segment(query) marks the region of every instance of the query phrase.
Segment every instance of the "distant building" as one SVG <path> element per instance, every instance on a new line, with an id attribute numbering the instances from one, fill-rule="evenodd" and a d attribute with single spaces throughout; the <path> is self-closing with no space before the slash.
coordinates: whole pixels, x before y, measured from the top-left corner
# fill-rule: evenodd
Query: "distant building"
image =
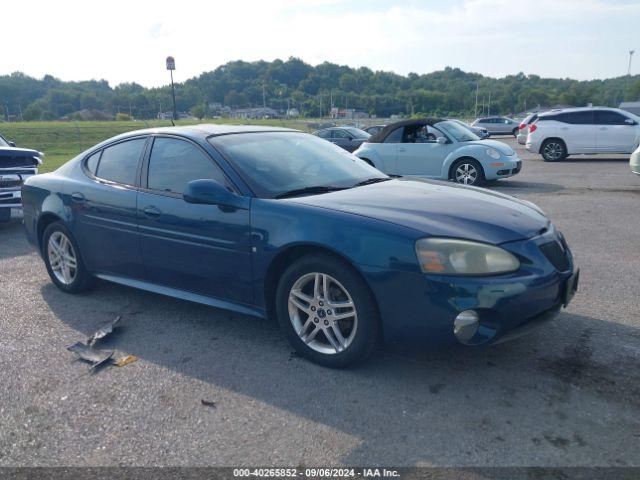
<path id="1" fill-rule="evenodd" d="M 289 108 L 286 113 L 287 117 L 298 117 L 300 114 L 299 110 L 296 108 Z"/>
<path id="2" fill-rule="evenodd" d="M 352 118 L 350 119 L 357 118 L 359 119 L 364 118 L 369 118 L 369 115 L 366 113 L 361 111 L 357 111 L 354 109 L 345 108 L 345 109 L 334 107 L 332 107 L 329 113 L 330 118 L 335 118 L 333 119 L 342 118 Z"/>
<path id="3" fill-rule="evenodd" d="M 620 103 L 619 108 L 628 112 L 636 115 L 640 115 L 640 101 L 635 101 L 637 102 L 624 102 Z"/>
<path id="4" fill-rule="evenodd" d="M 170 120 L 174 117 L 172 112 L 159 112 L 157 116 L 158 119 L 163 120 Z M 196 118 L 189 113 L 187 112 L 177 112 L 177 119 L 183 119 L 192 120 Z"/>
<path id="5" fill-rule="evenodd" d="M 260 107 L 256 108 L 248 108 L 232 110 L 230 113 L 230 117 L 234 118 L 253 119 L 264 119 L 279 118 L 280 114 L 276 110 L 269 107 Z"/>

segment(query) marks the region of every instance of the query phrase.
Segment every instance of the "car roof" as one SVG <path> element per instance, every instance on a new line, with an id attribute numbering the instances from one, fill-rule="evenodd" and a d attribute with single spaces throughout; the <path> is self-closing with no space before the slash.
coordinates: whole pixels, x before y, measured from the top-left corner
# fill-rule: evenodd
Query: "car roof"
<path id="1" fill-rule="evenodd" d="M 196 125 L 159 127 L 136 130 L 124 133 L 113 138 L 124 138 L 132 136 L 155 134 L 174 134 L 189 137 L 197 137 L 204 138 L 214 136 L 242 133 L 277 132 L 299 132 L 298 130 L 278 127 L 247 125 L 209 124 L 200 124 Z"/>
<path id="2" fill-rule="evenodd" d="M 428 117 L 426 118 L 404 120 L 387 125 L 383 129 L 377 133 L 371 136 L 368 140 L 369 143 L 383 143 L 387 136 L 398 128 L 404 126 L 417 124 L 420 125 L 432 125 L 446 120 L 442 118 L 432 117 Z"/>
<path id="3" fill-rule="evenodd" d="M 625 112 L 622 110 L 617 108 L 607 107 L 591 106 L 593 107 L 575 107 L 551 110 L 538 113 L 538 117 L 543 117 L 560 113 L 569 113 L 585 111 L 604 110 L 619 112 Z"/>

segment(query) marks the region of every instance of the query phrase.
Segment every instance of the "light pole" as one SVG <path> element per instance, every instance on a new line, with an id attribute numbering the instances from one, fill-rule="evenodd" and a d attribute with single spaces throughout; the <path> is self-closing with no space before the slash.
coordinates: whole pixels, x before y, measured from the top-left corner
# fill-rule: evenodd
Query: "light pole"
<path id="1" fill-rule="evenodd" d="M 632 57 L 635 52 L 635 50 L 629 50 L 629 56 L 628 71 L 627 75 L 631 76 L 630 75 L 631 69 Z"/>
<path id="2" fill-rule="evenodd" d="M 172 94 L 173 104 L 173 114 L 172 119 L 175 120 L 177 119 L 177 114 L 175 96 L 175 91 L 173 77 L 173 72 L 175 69 L 175 59 L 171 56 L 166 57 L 166 68 L 170 71 L 171 81 Z"/>

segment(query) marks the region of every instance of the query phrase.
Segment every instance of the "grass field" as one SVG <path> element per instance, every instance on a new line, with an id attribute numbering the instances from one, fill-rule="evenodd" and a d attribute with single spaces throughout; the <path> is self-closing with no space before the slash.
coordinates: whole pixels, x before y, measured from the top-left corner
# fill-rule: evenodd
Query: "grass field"
<path id="1" fill-rule="evenodd" d="M 20 147 L 31 148 L 42 151 L 45 155 L 43 164 L 40 169 L 42 173 L 53 171 L 64 163 L 91 146 L 118 134 L 138 129 L 171 125 L 170 121 L 161 121 L 96 122 L 32 122 L 0 123 L 0 133 L 7 139 L 13 141 Z M 202 123 L 268 125 L 308 130 L 307 122 L 302 120 L 258 120 L 232 119 L 207 119 L 200 121 L 178 121 L 176 125 L 184 125 Z"/>

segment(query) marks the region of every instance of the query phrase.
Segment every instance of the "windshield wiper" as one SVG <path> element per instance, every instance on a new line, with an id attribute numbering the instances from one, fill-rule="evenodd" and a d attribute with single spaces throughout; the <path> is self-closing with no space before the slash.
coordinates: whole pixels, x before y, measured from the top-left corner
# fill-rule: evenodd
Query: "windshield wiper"
<path id="1" fill-rule="evenodd" d="M 272 198 L 278 199 L 297 196 L 307 194 L 318 194 L 341 190 L 345 189 L 344 187 L 322 186 L 310 186 L 283 192 Z"/>
<path id="2" fill-rule="evenodd" d="M 357 183 L 352 187 L 356 187 L 363 186 L 367 185 L 381 182 L 391 180 L 391 178 L 387 177 L 373 177 L 375 178 L 370 178 Z"/>

